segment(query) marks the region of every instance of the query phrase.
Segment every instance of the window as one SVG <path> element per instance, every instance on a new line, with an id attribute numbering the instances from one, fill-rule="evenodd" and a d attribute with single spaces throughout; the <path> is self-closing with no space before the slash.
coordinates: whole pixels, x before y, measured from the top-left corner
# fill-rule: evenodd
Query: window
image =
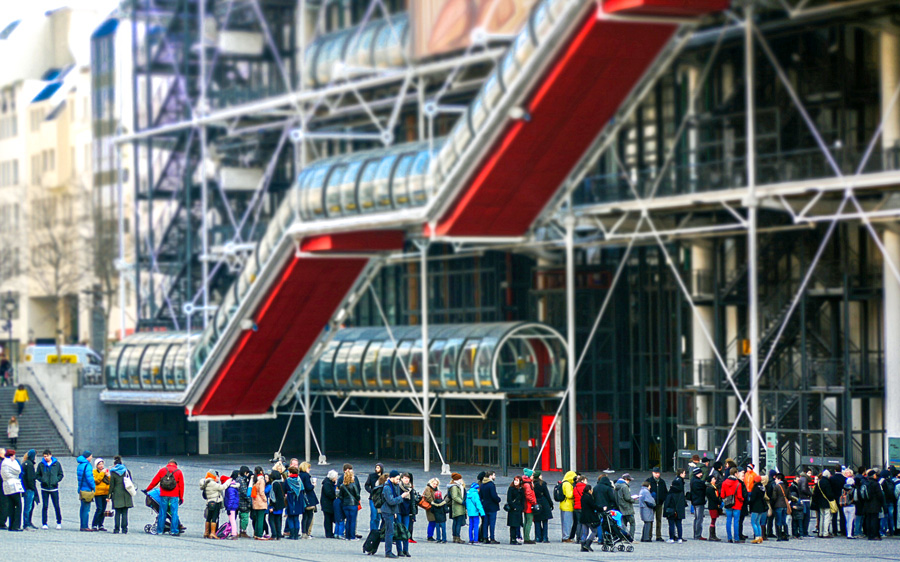
<path id="1" fill-rule="evenodd" d="M 70 150 L 70 162 L 69 164 L 71 172 L 71 176 L 73 179 L 77 176 L 76 155 L 76 150 L 74 146 Z M 73 113 L 74 116 L 74 110 Z"/>
<path id="2" fill-rule="evenodd" d="M 31 157 L 31 181 L 32 185 L 40 185 L 41 181 L 41 155 L 38 154 Z"/>
<path id="3" fill-rule="evenodd" d="M 11 160 L 9 161 L 0 162 L 0 187 L 4 187 L 18 185 L 18 160 Z"/>

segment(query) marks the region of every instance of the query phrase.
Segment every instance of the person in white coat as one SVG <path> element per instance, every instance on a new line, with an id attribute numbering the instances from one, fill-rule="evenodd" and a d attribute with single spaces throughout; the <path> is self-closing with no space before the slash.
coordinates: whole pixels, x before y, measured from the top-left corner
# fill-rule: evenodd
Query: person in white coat
<path id="1" fill-rule="evenodd" d="M 6 449 L 5 454 L 5 458 L 0 465 L 0 479 L 2 479 L 2 491 L 6 498 L 7 507 L 9 516 L 8 531 L 18 532 L 22 530 L 21 526 L 22 522 L 22 497 L 24 493 L 24 489 L 20 477 L 22 471 L 22 467 L 15 457 L 15 450 L 11 449 Z"/>

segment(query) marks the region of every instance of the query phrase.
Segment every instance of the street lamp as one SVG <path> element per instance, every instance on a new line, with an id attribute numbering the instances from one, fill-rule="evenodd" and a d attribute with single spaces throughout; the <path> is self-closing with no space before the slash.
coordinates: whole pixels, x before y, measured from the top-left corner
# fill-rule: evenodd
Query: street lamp
<path id="1" fill-rule="evenodd" d="M 9 356 L 8 358 L 12 366 L 13 372 L 13 379 L 16 380 L 16 367 L 12 355 L 12 341 L 13 337 L 12 330 L 12 318 L 17 306 L 16 300 L 13 296 L 11 291 L 8 291 L 4 303 L 4 309 L 6 313 L 6 328 L 8 332 L 8 343 L 7 348 Z"/>

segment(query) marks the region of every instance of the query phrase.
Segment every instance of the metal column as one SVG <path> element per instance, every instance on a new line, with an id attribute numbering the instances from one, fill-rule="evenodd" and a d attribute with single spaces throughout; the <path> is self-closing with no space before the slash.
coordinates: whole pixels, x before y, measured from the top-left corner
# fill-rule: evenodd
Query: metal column
<path id="1" fill-rule="evenodd" d="M 571 212 L 571 200 L 569 206 L 569 213 L 565 218 L 566 235 L 565 240 L 566 268 L 566 304 L 567 332 L 568 410 L 567 414 L 569 459 L 568 470 L 572 471 L 576 470 L 577 449 L 577 408 L 575 392 L 576 388 L 575 373 L 575 349 L 576 345 L 575 322 L 575 274 L 574 251 L 574 233 L 575 219 Z"/>
<path id="2" fill-rule="evenodd" d="M 423 437 L 423 456 L 424 470 L 427 474 L 430 470 L 430 437 L 429 433 L 430 415 L 429 392 L 429 363 L 428 352 L 429 348 L 428 317 L 428 290 L 427 269 L 428 245 L 427 241 L 421 245 L 420 266 L 420 288 L 421 310 L 422 356 L 422 373 Z"/>
<path id="3" fill-rule="evenodd" d="M 306 462 L 311 462 L 311 443 L 312 437 L 311 432 L 311 414 L 312 414 L 310 406 L 310 377 L 307 375 L 304 379 L 304 391 L 303 395 L 304 407 L 304 458 Z"/>
<path id="4" fill-rule="evenodd" d="M 448 441 L 447 428 L 446 405 L 446 398 L 437 398 L 440 400 L 441 420 L 441 451 L 446 463 L 447 455 L 447 449 Z"/>
<path id="5" fill-rule="evenodd" d="M 748 189 L 749 194 L 746 203 L 748 210 L 748 264 L 749 302 L 750 376 L 750 415 L 751 427 L 750 438 L 753 464 L 759 470 L 760 463 L 759 450 L 761 445 L 757 438 L 757 431 L 760 427 L 758 378 L 759 374 L 759 310 L 757 249 L 758 205 L 756 194 L 755 153 L 755 117 L 753 36 L 752 5 L 747 5 L 745 12 L 745 64 L 746 106 L 746 161 Z"/>
<path id="6" fill-rule="evenodd" d="M 883 445 L 884 449 L 884 460 L 887 461 L 887 437 L 900 437 L 900 283 L 889 267 L 888 260 L 896 264 L 900 262 L 900 233 L 889 229 L 884 232 L 885 263 L 883 273 L 884 355 L 885 375 L 884 382 L 884 422 L 885 436 Z"/>
<path id="7" fill-rule="evenodd" d="M 508 476 L 507 446 L 507 414 L 508 402 L 505 394 L 500 400 L 500 417 L 499 440 L 499 462 L 503 477 Z"/>
<path id="8" fill-rule="evenodd" d="M 201 155 L 200 165 L 201 181 L 201 205 L 202 209 L 201 226 L 201 242 L 202 248 L 201 271 L 202 278 L 203 328 L 207 328 L 209 317 L 209 263 L 208 210 L 207 151 L 207 129 L 205 125 L 200 125 L 199 136 Z M 197 105 L 199 117 L 205 117 L 208 112 L 206 92 L 206 54 L 205 33 L 206 1 L 200 0 L 199 5 L 198 37 L 199 41 L 199 97 Z M 190 216 L 190 207 L 186 211 Z"/>

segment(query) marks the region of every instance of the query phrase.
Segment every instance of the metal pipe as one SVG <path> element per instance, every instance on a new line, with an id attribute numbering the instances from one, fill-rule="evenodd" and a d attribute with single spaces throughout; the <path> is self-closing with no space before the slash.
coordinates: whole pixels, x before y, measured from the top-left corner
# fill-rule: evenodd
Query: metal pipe
<path id="1" fill-rule="evenodd" d="M 758 237 L 758 202 L 756 196 L 755 141 L 755 115 L 753 35 L 753 6 L 749 3 L 745 10 L 745 78 L 747 110 L 746 115 L 746 127 L 747 131 L 746 151 L 748 190 L 748 257 L 749 309 L 750 367 L 750 416 L 752 425 L 756 428 L 760 428 L 758 378 L 759 380 L 759 309 L 757 247 Z M 760 443 L 757 436 L 757 431 L 751 431 L 751 448 L 753 464 L 760 471 L 759 456 Z"/>
<path id="2" fill-rule="evenodd" d="M 208 196 L 207 163 L 208 154 L 207 149 L 207 131 L 205 126 L 201 126 L 199 132 L 201 156 L 200 164 L 201 184 L 201 206 L 202 210 L 201 225 L 201 254 L 204 258 L 209 255 Z M 199 5 L 198 31 L 199 45 L 199 96 L 196 113 L 202 118 L 208 114 L 206 86 L 206 50 L 204 29 L 206 13 L 206 0 L 200 0 Z M 209 318 L 209 262 L 206 258 L 201 261 L 203 314 L 202 312 L 203 328 L 207 329 Z M 187 215 L 190 216 L 190 208 Z"/>
<path id="3" fill-rule="evenodd" d="M 575 367 L 575 348 L 576 344 L 575 323 L 575 274 L 574 251 L 574 231 L 575 219 L 571 212 L 571 199 L 569 205 L 569 213 L 565 218 L 566 235 L 565 240 L 566 272 L 566 308 L 567 330 L 567 372 L 568 378 L 567 403 L 569 463 L 568 470 L 572 471 L 576 470 L 577 446 L 577 415 Z"/>
<path id="4" fill-rule="evenodd" d="M 421 325 L 422 349 L 422 370 L 423 388 L 422 393 L 423 415 L 423 458 L 424 470 L 427 474 L 430 470 L 430 439 L 429 428 L 430 422 L 429 391 L 430 387 L 429 374 L 429 360 L 428 356 L 429 342 L 429 321 L 427 265 L 429 243 L 426 241 L 421 244 L 420 271 Z"/>

